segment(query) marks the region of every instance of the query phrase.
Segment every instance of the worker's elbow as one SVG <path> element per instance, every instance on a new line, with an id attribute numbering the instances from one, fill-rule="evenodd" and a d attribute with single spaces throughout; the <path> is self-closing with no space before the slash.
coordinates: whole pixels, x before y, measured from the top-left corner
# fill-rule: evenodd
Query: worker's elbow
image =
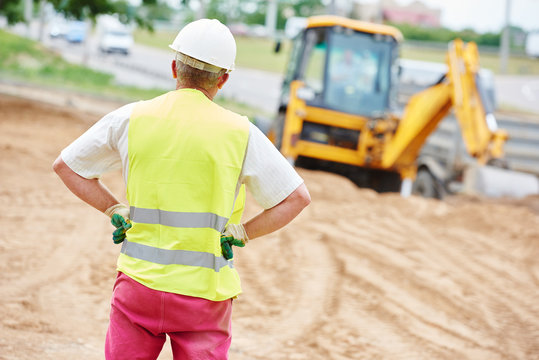
<path id="1" fill-rule="evenodd" d="M 298 205 L 299 208 L 303 209 L 308 206 L 311 202 L 311 198 L 308 190 L 304 183 L 297 189 L 296 194 L 296 201 Z"/>
<path id="2" fill-rule="evenodd" d="M 61 156 L 58 156 L 58 157 L 54 162 L 52 166 L 53 171 L 57 174 L 60 175 L 67 165 L 65 163 L 62 159 Z"/>
<path id="3" fill-rule="evenodd" d="M 303 208 L 304 208 L 308 206 L 311 202 L 311 198 L 309 193 L 307 190 L 303 195 L 302 193 L 301 202 Z"/>

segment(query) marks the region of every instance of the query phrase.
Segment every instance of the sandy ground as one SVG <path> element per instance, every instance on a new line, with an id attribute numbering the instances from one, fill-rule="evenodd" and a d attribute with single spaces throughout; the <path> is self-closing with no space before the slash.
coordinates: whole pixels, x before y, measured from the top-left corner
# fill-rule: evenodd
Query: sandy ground
<path id="1" fill-rule="evenodd" d="M 443 202 L 413 197 L 405 200 L 396 195 L 381 195 L 357 188 L 345 179 L 331 174 L 300 170 L 311 192 L 313 204 L 284 230 L 251 242 L 246 248 L 236 252 L 236 265 L 242 277 L 244 292 L 234 304 L 233 327 L 234 337 L 230 353 L 231 360 L 270 359 L 539 359 L 539 197 L 515 201 L 493 201 L 456 197 Z M 107 111 L 97 106 L 92 114 L 0 95 L 0 228 L 0 359 L 102 359 L 104 338 L 107 326 L 111 290 L 115 275 L 115 260 L 119 251 L 110 238 L 112 227 L 104 216 L 75 198 L 52 172 L 51 165 L 60 150 L 98 119 L 95 113 Z M 125 191 L 119 174 L 111 174 L 103 180 L 117 195 Z M 260 210 L 250 198 L 246 217 Z M 159 359 L 171 359 L 170 350 L 166 347 Z"/>

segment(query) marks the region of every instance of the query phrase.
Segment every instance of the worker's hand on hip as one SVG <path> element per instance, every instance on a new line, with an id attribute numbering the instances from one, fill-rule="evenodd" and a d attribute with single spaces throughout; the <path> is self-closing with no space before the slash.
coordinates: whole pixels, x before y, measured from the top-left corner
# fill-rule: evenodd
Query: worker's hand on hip
<path id="1" fill-rule="evenodd" d="M 223 256 L 227 261 L 233 258 L 233 253 L 232 246 L 244 247 L 249 240 L 242 224 L 229 224 L 221 236 L 221 245 Z"/>
<path id="2" fill-rule="evenodd" d="M 112 206 L 105 211 L 105 214 L 111 218 L 111 224 L 117 228 L 113 233 L 113 242 L 116 244 L 123 242 L 126 236 L 127 230 L 131 228 L 129 208 L 122 204 L 117 204 Z"/>

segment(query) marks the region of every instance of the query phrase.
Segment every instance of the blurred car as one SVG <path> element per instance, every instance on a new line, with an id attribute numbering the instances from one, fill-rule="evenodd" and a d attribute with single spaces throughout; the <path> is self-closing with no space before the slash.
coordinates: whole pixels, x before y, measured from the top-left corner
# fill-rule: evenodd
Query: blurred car
<path id="1" fill-rule="evenodd" d="M 87 31 L 87 26 L 85 22 L 81 21 L 70 21 L 68 24 L 67 32 L 65 36 L 66 40 L 71 43 L 82 43 L 86 39 Z"/>
<path id="2" fill-rule="evenodd" d="M 118 27 L 104 30 L 99 40 L 99 49 L 104 53 L 112 53 L 116 52 L 128 55 L 134 42 L 131 33 L 127 29 Z"/>
<path id="3" fill-rule="evenodd" d="M 58 38 L 65 37 L 68 31 L 68 25 L 65 19 L 54 19 L 50 26 L 49 32 L 49 36 L 52 38 Z"/>

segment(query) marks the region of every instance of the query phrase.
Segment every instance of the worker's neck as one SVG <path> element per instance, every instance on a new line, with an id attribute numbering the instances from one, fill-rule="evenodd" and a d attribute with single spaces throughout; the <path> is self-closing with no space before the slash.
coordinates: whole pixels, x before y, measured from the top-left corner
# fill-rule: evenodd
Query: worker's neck
<path id="1" fill-rule="evenodd" d="M 195 86 L 188 85 L 182 84 L 177 84 L 176 88 L 177 90 L 182 89 L 194 89 L 199 91 L 203 93 L 208 99 L 213 101 L 213 99 L 217 92 L 217 87 L 214 89 L 207 90 L 203 88 Z"/>

